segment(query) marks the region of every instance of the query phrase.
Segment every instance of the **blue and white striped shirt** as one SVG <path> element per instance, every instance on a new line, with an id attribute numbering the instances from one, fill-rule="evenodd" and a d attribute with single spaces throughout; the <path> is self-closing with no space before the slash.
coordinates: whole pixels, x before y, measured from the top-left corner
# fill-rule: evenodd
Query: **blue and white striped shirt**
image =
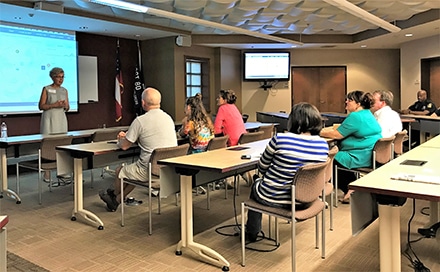
<path id="1" fill-rule="evenodd" d="M 279 133 L 272 138 L 261 157 L 258 166 L 260 172 L 263 176 L 262 181 L 257 184 L 256 191 L 259 196 L 263 199 L 270 202 L 282 204 L 291 204 L 291 187 L 294 176 L 300 167 L 307 164 L 314 163 L 325 162 L 328 156 L 329 149 L 326 141 L 319 136 L 303 135 L 289 133 Z"/>

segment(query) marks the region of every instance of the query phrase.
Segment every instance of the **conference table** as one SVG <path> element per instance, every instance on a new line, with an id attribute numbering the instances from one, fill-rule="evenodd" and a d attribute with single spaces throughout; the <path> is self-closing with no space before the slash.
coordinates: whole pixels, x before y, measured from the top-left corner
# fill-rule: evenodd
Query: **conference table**
<path id="1" fill-rule="evenodd" d="M 402 118 L 406 118 L 415 120 L 419 123 L 420 137 L 420 143 L 424 143 L 426 140 L 426 133 L 428 133 L 434 136 L 440 134 L 440 117 L 426 116 L 417 115 L 409 114 L 404 114 L 406 115 L 401 115 Z"/>
<path id="2" fill-rule="evenodd" d="M 76 221 L 78 215 L 87 222 L 98 227 L 98 231 L 104 229 L 104 223 L 99 217 L 90 211 L 83 208 L 83 172 L 84 168 L 83 163 L 83 159 L 88 159 L 93 161 L 88 168 L 93 168 L 99 165 L 105 165 L 111 162 L 116 162 L 121 154 L 125 154 L 129 155 L 133 150 L 137 148 L 137 145 L 134 145 L 125 151 L 118 147 L 116 139 L 115 141 L 107 141 L 60 146 L 56 146 L 57 154 L 57 175 L 65 175 L 74 172 L 74 206 L 71 219 L 72 221 Z"/>
<path id="3" fill-rule="evenodd" d="M 193 235 L 193 217 L 192 194 L 192 176 L 197 175 L 197 185 L 204 184 L 218 179 L 243 173 L 256 168 L 260 155 L 264 150 L 270 139 L 267 139 L 242 145 L 195 154 L 167 159 L 158 161 L 158 164 L 165 166 L 161 168 L 161 186 L 160 195 L 165 196 L 170 195 L 176 192 L 180 191 L 181 195 L 181 239 L 177 245 L 176 251 L 176 255 L 182 255 L 181 248 L 186 247 L 192 250 L 197 254 L 205 261 L 214 265 L 222 267 L 223 271 L 228 271 L 230 264 L 223 256 L 214 250 L 204 245 L 194 242 Z M 251 155 L 251 159 L 241 159 L 241 155 Z"/>
<path id="4" fill-rule="evenodd" d="M 411 198 L 431 201 L 430 222 L 428 226 L 439 221 L 440 216 L 439 212 L 440 192 L 440 136 L 437 137 L 407 152 L 361 178 L 351 183 L 348 187 L 356 192 L 351 196 L 355 199 L 358 192 L 375 194 L 389 196 Z M 400 215 L 401 206 L 397 205 L 390 205 L 378 204 L 379 220 L 380 271 L 401 271 Z M 352 214 L 361 211 L 352 211 Z"/>
<path id="5" fill-rule="evenodd" d="M 112 129 L 117 130 L 124 130 L 128 129 L 128 126 L 118 126 L 120 127 L 103 128 L 91 129 L 74 131 L 70 131 L 66 133 L 54 134 L 48 135 L 40 134 L 36 134 L 17 136 L 12 136 L 5 138 L 0 138 L 0 165 L 1 191 L 1 198 L 4 192 L 9 198 L 15 199 L 17 204 L 21 204 L 21 199 L 19 195 L 11 189 L 8 188 L 8 175 L 7 171 L 8 159 L 13 159 L 18 160 L 22 159 L 27 160 L 20 155 L 20 147 L 24 145 L 28 145 L 32 144 L 39 143 L 44 139 L 42 138 L 65 136 L 72 136 L 73 139 L 77 139 L 82 138 L 86 141 L 90 141 L 91 138 L 94 133 L 99 130 L 108 130 Z M 14 150 L 14 157 L 7 157 L 7 149 L 12 146 Z M 26 159 L 37 159 L 36 155 L 31 155 Z"/>
<path id="6" fill-rule="evenodd" d="M 256 117 L 257 121 L 264 123 L 275 123 L 280 124 L 276 127 L 278 132 L 283 132 L 287 130 L 288 120 L 289 114 L 284 112 L 256 112 Z"/>

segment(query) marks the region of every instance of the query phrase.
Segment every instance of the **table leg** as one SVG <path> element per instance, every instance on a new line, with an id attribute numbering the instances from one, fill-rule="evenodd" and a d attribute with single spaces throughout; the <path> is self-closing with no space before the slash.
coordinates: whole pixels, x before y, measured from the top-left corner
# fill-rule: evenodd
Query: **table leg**
<path id="1" fill-rule="evenodd" d="M 382 205 L 379 204 L 379 225 L 380 267 L 380 271 L 385 272 L 401 272 L 401 257 L 400 234 L 400 206 Z"/>
<path id="2" fill-rule="evenodd" d="M 82 158 L 75 158 L 74 161 L 74 208 L 72 214 L 71 220 L 76 222 L 76 216 L 80 216 L 90 223 L 97 225 L 99 230 L 101 230 L 104 228 L 104 224 L 97 215 L 83 208 L 83 179 L 82 162 Z"/>
<path id="3" fill-rule="evenodd" d="M 440 222 L 440 202 L 430 202 L 430 222 L 428 226 L 432 226 L 434 224 L 438 222 Z"/>
<path id="4" fill-rule="evenodd" d="M 191 176 L 180 175 L 181 201 L 181 239 L 178 244 L 176 250 L 176 255 L 181 255 L 181 247 L 187 247 L 192 250 L 196 253 L 205 261 L 214 265 L 222 267 L 222 271 L 229 271 L 229 267 L 230 265 L 228 261 L 218 253 L 212 249 L 208 247 L 193 241 L 193 218 L 192 195 L 192 180 Z"/>
<path id="5" fill-rule="evenodd" d="M 17 193 L 10 189 L 8 189 L 7 160 L 6 153 L 6 149 L 2 148 L 0 148 L 0 157 L 1 169 L 0 173 L 2 185 L 1 195 L 3 198 L 3 194 L 6 194 L 6 196 L 16 200 L 16 203 L 19 204 L 21 203 L 21 199 Z"/>
<path id="6" fill-rule="evenodd" d="M 426 142 L 426 133 L 424 132 L 422 132 L 421 128 L 420 130 L 420 143 L 418 144 L 421 144 L 425 142 Z"/>

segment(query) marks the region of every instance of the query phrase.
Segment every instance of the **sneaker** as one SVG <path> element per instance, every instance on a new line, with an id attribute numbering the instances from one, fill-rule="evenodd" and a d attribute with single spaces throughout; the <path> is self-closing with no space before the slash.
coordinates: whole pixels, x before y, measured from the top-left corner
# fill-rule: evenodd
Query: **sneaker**
<path id="1" fill-rule="evenodd" d="M 111 195 L 107 194 L 103 191 L 102 190 L 99 194 L 100 198 L 107 204 L 107 207 L 110 212 L 115 212 L 117 209 L 119 205 L 119 204 L 116 199 L 116 197 L 115 195 Z"/>

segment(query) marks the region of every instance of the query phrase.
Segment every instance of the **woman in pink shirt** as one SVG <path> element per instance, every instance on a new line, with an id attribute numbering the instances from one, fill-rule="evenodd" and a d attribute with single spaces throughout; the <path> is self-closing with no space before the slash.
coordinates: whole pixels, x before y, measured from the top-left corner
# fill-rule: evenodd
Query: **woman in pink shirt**
<path id="1" fill-rule="evenodd" d="M 215 120 L 214 126 L 215 134 L 220 134 L 229 135 L 228 146 L 233 146 L 237 145 L 241 134 L 246 133 L 246 131 L 242 117 L 242 115 L 239 111 L 235 104 L 237 98 L 235 94 L 232 90 L 220 90 L 219 95 L 217 99 L 217 104 L 219 107 Z"/>

